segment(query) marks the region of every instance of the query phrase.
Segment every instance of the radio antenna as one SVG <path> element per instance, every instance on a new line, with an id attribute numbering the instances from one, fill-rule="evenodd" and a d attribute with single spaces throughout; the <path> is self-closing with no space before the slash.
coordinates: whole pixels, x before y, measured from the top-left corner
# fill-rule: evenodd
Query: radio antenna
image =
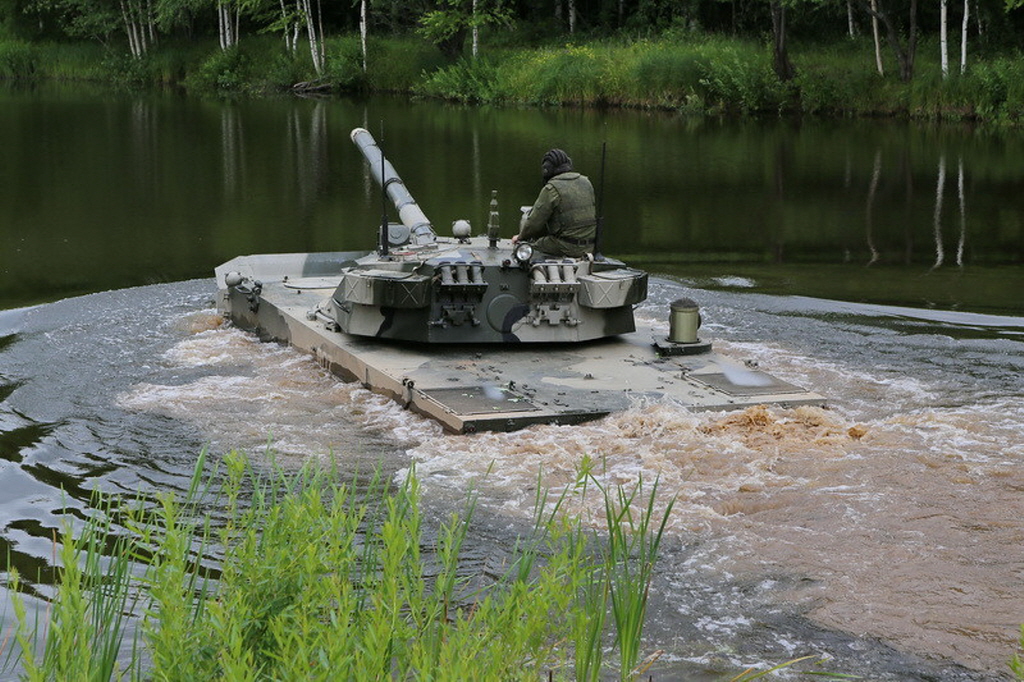
<path id="1" fill-rule="evenodd" d="M 599 188 L 597 196 L 596 219 L 594 247 L 593 253 L 595 260 L 602 259 L 600 246 L 604 219 L 603 218 L 603 207 L 605 176 L 606 162 L 606 150 L 607 144 L 605 140 L 602 144 L 601 163 L 599 181 Z"/>

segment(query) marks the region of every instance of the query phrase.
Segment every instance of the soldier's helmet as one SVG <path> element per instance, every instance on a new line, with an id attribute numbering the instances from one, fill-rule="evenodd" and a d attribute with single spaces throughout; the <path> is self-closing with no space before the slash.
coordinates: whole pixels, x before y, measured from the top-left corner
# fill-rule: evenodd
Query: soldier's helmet
<path id="1" fill-rule="evenodd" d="M 546 152 L 542 160 L 542 174 L 545 181 L 549 180 L 556 175 L 573 170 L 573 164 L 571 159 L 565 151 L 555 148 Z"/>

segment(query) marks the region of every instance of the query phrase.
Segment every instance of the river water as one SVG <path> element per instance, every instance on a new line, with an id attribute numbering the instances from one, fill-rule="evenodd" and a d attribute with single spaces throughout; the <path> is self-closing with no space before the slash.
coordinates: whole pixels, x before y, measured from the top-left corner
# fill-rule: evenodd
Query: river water
<path id="1" fill-rule="evenodd" d="M 554 488 L 570 483 L 584 455 L 599 458 L 607 482 L 654 480 L 677 499 L 654 587 L 646 647 L 663 650 L 654 679 L 711 680 L 749 666 L 815 653 L 829 660 L 813 669 L 887 680 L 1005 680 L 1024 612 L 1024 338 L 1021 138 L 1012 134 L 883 123 L 706 122 L 653 113 L 470 109 L 392 100 L 205 102 L 161 94 L 136 99 L 74 87 L 0 91 L 0 303 L 0 548 L 30 581 L 28 593 L 42 605 L 51 591 L 53 531 L 89 505 L 89 491 L 183 490 L 204 445 L 216 456 L 236 447 L 292 465 L 336 455 L 355 472 L 380 466 L 397 476 L 415 465 L 431 514 L 460 510 L 471 486 L 482 498 L 469 559 L 499 554 L 529 522 L 538 478 Z M 238 253 L 365 248 L 381 205 L 346 135 L 355 124 L 383 132 L 385 150 L 436 226 L 461 216 L 483 226 L 491 189 L 498 189 L 507 221 L 536 192 L 541 152 L 562 145 L 597 179 L 601 143 L 607 141 L 607 251 L 653 270 L 651 297 L 636 314 L 661 325 L 666 304 L 684 294 L 699 301 L 715 347 L 830 397 L 831 407 L 694 413 L 666 404 L 645 404 L 580 427 L 537 426 L 514 433 L 455 436 L 358 386 L 337 381 L 306 356 L 225 326 L 212 308 L 212 267 Z M 586 519 L 600 512 L 593 499 L 576 505 Z"/>

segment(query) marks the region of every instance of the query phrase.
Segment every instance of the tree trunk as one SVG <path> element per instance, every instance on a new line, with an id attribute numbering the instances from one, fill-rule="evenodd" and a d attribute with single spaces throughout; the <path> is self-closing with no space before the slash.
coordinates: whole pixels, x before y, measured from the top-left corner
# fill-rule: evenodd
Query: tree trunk
<path id="1" fill-rule="evenodd" d="M 771 0 L 771 10 L 774 48 L 773 53 L 773 67 L 776 74 L 781 81 L 791 81 L 795 75 L 795 69 L 788 56 L 785 9 L 782 0 Z"/>
<path id="2" fill-rule="evenodd" d="M 472 57 L 474 60 L 478 57 L 479 43 L 479 26 L 477 22 L 477 0 L 472 0 Z"/>
<path id="3" fill-rule="evenodd" d="M 847 0 L 846 6 L 847 12 L 848 35 L 851 39 L 856 37 L 856 27 L 854 21 L 853 5 L 852 0 Z"/>
<path id="4" fill-rule="evenodd" d="M 302 6 L 304 14 L 312 64 L 318 76 L 323 75 L 324 65 L 324 57 L 322 31 L 320 21 L 320 6 L 318 1 L 315 14 L 310 0 L 303 0 Z"/>
<path id="5" fill-rule="evenodd" d="M 286 50 L 289 54 L 294 55 L 294 46 L 291 41 L 290 24 L 288 17 L 287 9 L 284 0 L 279 0 L 279 5 L 283 24 L 282 31 L 285 43 Z"/>
<path id="6" fill-rule="evenodd" d="M 362 55 L 362 69 L 365 74 L 367 70 L 367 50 L 368 20 L 367 9 L 368 0 L 361 0 L 360 17 L 360 36 Z"/>
<path id="7" fill-rule="evenodd" d="M 963 15 L 961 31 L 961 49 L 960 74 L 962 75 L 966 72 L 967 53 L 969 18 L 969 0 L 964 0 L 963 7 Z"/>
<path id="8" fill-rule="evenodd" d="M 568 0 L 568 10 L 569 32 L 571 35 L 575 33 L 577 15 L 576 8 L 576 0 Z"/>
<path id="9" fill-rule="evenodd" d="M 146 0 L 145 11 L 145 17 L 148 34 L 148 43 L 151 47 L 156 44 L 156 30 L 155 13 L 154 13 L 151 0 Z"/>
<path id="10" fill-rule="evenodd" d="M 948 0 L 940 0 L 940 56 L 941 70 L 943 79 L 947 78 L 949 73 L 948 52 Z"/>
<path id="11" fill-rule="evenodd" d="M 144 56 L 153 42 L 154 30 L 152 13 L 148 7 L 144 7 L 140 4 L 141 0 L 121 0 L 119 4 L 124 30 L 132 57 L 138 59 Z"/>
<path id="12" fill-rule="evenodd" d="M 911 0 L 910 5 L 906 47 L 902 44 L 899 31 L 894 22 L 882 3 L 877 0 L 872 0 L 866 9 L 872 16 L 877 18 L 885 26 L 888 40 L 896 58 L 899 71 L 899 77 L 902 82 L 909 82 L 913 78 L 917 39 L 917 0 Z"/>
<path id="13" fill-rule="evenodd" d="M 877 70 L 880 76 L 884 77 L 885 74 L 882 60 L 879 28 L 879 24 L 877 16 L 877 7 L 876 0 L 870 0 L 873 39 L 874 43 L 876 64 Z"/>

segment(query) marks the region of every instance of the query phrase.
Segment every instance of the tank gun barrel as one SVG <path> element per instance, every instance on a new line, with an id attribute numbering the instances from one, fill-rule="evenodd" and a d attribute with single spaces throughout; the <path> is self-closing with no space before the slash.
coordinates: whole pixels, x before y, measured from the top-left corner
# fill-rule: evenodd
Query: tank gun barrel
<path id="1" fill-rule="evenodd" d="M 409 229 L 413 240 L 417 245 L 434 241 L 436 235 L 429 221 L 391 164 L 386 158 L 371 134 L 363 128 L 354 128 L 351 133 L 351 138 L 368 162 L 371 173 L 395 206 L 398 211 L 400 221 Z"/>

